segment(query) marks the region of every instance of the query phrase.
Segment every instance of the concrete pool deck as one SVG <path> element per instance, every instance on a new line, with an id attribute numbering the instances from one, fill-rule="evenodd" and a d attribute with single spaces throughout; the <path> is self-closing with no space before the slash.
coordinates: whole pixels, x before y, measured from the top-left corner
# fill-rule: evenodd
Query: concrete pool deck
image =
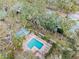
<path id="1" fill-rule="evenodd" d="M 28 34 L 30 35 L 26 36 L 26 39 L 23 44 L 23 50 L 26 51 L 32 51 L 36 56 L 45 55 L 47 52 L 48 54 L 49 49 L 51 48 L 51 44 L 48 43 L 40 38 L 33 34 Z M 30 49 L 27 44 L 33 39 L 34 38 L 43 44 L 43 46 L 39 49 L 35 46 L 34 46 Z M 31 43 L 30 42 L 30 44 L 31 44 Z M 36 44 L 37 44 L 37 43 L 36 42 Z"/>

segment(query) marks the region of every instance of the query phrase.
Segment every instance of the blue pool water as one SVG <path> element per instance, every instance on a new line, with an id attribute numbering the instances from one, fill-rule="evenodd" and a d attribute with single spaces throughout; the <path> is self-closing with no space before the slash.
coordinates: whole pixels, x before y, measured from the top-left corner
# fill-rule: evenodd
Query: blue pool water
<path id="1" fill-rule="evenodd" d="M 34 46 L 37 47 L 39 49 L 41 49 L 43 45 L 44 44 L 39 41 L 35 39 L 37 38 L 34 38 L 30 40 L 30 43 L 29 41 L 27 45 L 31 50 Z"/>

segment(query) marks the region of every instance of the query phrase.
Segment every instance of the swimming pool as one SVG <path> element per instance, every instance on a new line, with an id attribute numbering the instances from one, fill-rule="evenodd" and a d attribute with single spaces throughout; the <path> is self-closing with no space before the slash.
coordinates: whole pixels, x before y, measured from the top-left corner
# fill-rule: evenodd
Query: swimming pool
<path id="1" fill-rule="evenodd" d="M 35 46 L 36 47 L 39 49 L 41 49 L 43 45 L 43 43 L 39 41 L 35 38 L 33 38 L 28 42 L 27 46 L 31 49 Z"/>

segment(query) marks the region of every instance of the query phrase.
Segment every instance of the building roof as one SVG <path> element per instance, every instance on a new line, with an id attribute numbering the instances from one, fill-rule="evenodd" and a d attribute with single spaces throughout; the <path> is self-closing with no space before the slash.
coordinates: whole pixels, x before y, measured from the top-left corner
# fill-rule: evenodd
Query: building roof
<path id="1" fill-rule="evenodd" d="M 23 28 L 21 28 L 17 33 L 16 31 L 16 36 L 19 37 L 26 36 L 29 32 L 27 29 Z"/>

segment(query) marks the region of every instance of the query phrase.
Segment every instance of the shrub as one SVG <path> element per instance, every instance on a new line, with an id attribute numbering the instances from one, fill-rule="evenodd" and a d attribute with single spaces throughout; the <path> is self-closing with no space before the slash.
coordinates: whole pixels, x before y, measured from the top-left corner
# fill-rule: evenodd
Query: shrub
<path id="1" fill-rule="evenodd" d="M 58 7 L 56 8 L 62 10 L 67 13 L 69 12 L 73 12 L 78 10 L 79 9 L 77 5 L 76 6 L 76 1 L 74 0 L 54 0 L 56 1 L 52 0 L 51 1 L 51 3 L 50 0 L 48 1 L 52 4 L 50 5 L 56 6 L 54 7 Z"/>
<path id="2" fill-rule="evenodd" d="M 16 49 L 18 49 L 22 47 L 22 45 L 24 37 L 20 38 L 22 37 L 16 38 L 18 37 L 13 37 L 13 41 L 12 41 L 15 48 Z"/>
<path id="3" fill-rule="evenodd" d="M 53 31 L 56 25 L 60 25 L 60 21 L 61 21 L 60 17 L 56 14 L 55 13 L 53 14 L 52 15 L 48 17 L 45 15 L 44 15 L 40 17 L 39 17 L 38 21 L 39 20 L 41 26 L 50 31 Z"/>

